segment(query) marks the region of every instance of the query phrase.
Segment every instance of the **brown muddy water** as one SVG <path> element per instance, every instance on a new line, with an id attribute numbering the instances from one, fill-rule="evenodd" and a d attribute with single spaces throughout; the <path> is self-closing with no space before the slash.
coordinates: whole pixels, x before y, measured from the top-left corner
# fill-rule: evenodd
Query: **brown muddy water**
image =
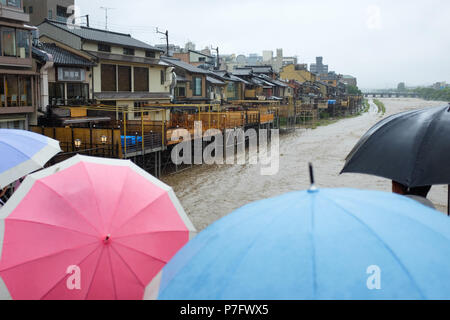
<path id="1" fill-rule="evenodd" d="M 175 174 L 167 176 L 162 179 L 172 187 L 198 231 L 202 230 L 212 223 L 236 209 L 251 202 L 283 194 L 291 191 L 308 189 L 309 182 L 308 162 L 312 162 L 314 166 L 316 185 L 322 188 L 333 188 L 348 187 L 360 189 L 371 189 L 391 192 L 391 181 L 373 176 L 354 174 L 338 175 L 345 163 L 345 158 L 364 133 L 384 117 L 407 110 L 443 105 L 446 104 L 441 102 L 431 102 L 418 99 L 380 99 L 386 105 L 386 113 L 383 117 L 371 101 L 371 111 L 358 117 L 341 120 L 333 124 L 315 129 L 301 129 L 280 136 L 280 154 L 279 173 L 273 176 L 261 176 L 259 165 L 203 165 Z M 446 212 L 447 196 L 447 187 L 441 186 L 433 186 L 429 198 L 441 212 Z"/>

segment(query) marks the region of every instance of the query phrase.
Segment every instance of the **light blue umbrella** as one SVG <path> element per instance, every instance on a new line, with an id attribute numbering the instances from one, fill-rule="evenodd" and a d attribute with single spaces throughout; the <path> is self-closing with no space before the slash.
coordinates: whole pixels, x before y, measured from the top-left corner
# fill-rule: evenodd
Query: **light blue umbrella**
<path id="1" fill-rule="evenodd" d="M 45 136 L 35 133 L 23 130 L 5 129 L 0 129 L 0 189 L 28 174 L 42 168 L 50 159 L 61 151 L 59 142 Z"/>
<path id="2" fill-rule="evenodd" d="M 262 299 L 276 300 L 321 299 L 450 299 L 450 220 L 444 215 L 409 198 L 389 193 L 348 189 L 333 189 L 313 190 L 291 193 L 272 199 L 263 200 L 243 207 L 212 225 L 186 245 L 148 286 L 144 299 L 173 299 L 204 300 L 217 299 L 245 300 Z"/>

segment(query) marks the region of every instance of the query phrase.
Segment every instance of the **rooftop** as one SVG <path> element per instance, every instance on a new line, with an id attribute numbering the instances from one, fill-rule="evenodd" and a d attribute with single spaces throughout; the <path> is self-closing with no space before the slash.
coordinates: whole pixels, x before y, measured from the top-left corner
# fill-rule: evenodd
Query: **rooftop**
<path id="1" fill-rule="evenodd" d="M 208 74 L 211 73 L 207 70 L 202 69 L 182 61 L 178 59 L 166 57 L 162 57 L 161 60 L 176 67 L 178 67 L 188 71 L 188 72 L 202 74 Z"/>
<path id="2" fill-rule="evenodd" d="M 84 66 L 92 66 L 95 64 L 87 59 L 86 59 L 71 52 L 66 50 L 59 47 L 54 44 L 48 43 L 42 43 L 39 49 L 40 49 L 52 55 L 53 56 L 53 60 L 56 65 Z"/>
<path id="3" fill-rule="evenodd" d="M 119 45 L 156 51 L 162 52 L 164 51 L 139 40 L 132 38 L 130 34 L 121 33 L 98 29 L 81 26 L 77 28 L 71 28 L 65 23 L 57 21 L 51 20 L 46 19 L 43 23 L 47 23 L 79 37 L 85 40 L 93 41 L 102 43 L 115 44 Z"/>

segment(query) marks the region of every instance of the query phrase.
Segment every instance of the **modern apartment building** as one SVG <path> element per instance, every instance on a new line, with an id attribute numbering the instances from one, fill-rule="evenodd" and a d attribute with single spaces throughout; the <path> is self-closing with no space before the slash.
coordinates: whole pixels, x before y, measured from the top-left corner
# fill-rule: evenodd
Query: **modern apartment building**
<path id="1" fill-rule="evenodd" d="M 73 14 L 72 10 L 68 10 L 70 6 L 74 6 L 74 0 L 23 0 L 23 8 L 24 12 L 29 14 L 30 18 L 30 24 L 37 25 L 41 23 L 46 19 L 54 20 L 61 22 L 66 22 L 68 17 Z"/>
<path id="2" fill-rule="evenodd" d="M 328 65 L 324 65 L 323 62 L 323 57 L 316 57 L 316 63 L 312 63 L 310 66 L 310 70 L 312 74 L 313 73 L 317 75 L 323 74 L 327 74 L 328 72 Z"/>

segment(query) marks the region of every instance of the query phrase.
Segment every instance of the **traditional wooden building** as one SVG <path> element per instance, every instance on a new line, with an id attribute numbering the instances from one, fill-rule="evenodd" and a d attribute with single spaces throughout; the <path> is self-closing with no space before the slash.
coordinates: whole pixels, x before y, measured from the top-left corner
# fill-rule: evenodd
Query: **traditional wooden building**
<path id="1" fill-rule="evenodd" d="M 169 103 L 171 99 L 172 68 L 160 59 L 162 50 L 156 48 L 148 44 L 133 38 L 128 34 L 120 33 L 85 27 L 71 28 L 64 23 L 49 20 L 45 20 L 39 27 L 41 41 L 45 43 L 53 43 L 62 49 L 75 50 L 78 55 L 95 63 L 86 79 L 91 83 L 89 97 L 104 105 L 116 106 L 132 109 L 144 105 L 152 104 Z M 141 117 L 130 112 L 127 117 L 132 120 L 136 117 Z M 156 119 L 163 119 L 161 114 L 155 113 L 151 115 Z"/>
<path id="2" fill-rule="evenodd" d="M 174 103 L 210 103 L 211 101 L 207 91 L 207 76 L 209 75 L 209 71 L 201 68 L 196 67 L 190 64 L 175 58 L 163 57 L 162 61 L 173 67 L 176 75 L 176 84 L 174 92 Z"/>

